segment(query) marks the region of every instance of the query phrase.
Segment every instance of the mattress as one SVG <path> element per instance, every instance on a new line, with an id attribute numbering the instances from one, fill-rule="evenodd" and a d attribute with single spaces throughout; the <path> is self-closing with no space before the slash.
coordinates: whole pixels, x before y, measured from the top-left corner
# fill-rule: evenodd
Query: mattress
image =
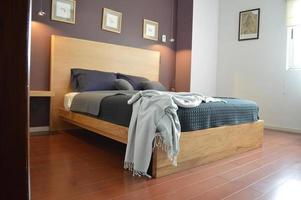
<path id="1" fill-rule="evenodd" d="M 259 109 L 256 103 L 252 101 L 230 98 L 224 98 L 224 97 L 220 99 L 224 99 L 227 103 L 219 102 L 213 102 L 200 104 L 198 107 L 192 108 L 185 108 L 179 107 L 177 113 L 180 121 L 181 127 L 182 132 L 186 132 L 191 131 L 211 128 L 228 125 L 234 125 L 253 122 L 257 121 L 259 118 Z M 132 106 L 127 104 L 127 102 L 131 97 L 128 95 L 115 95 L 113 96 L 109 96 L 102 99 L 100 107 L 100 113 L 97 118 L 113 123 L 123 126 L 129 126 L 132 110 Z M 65 101 L 72 101 L 71 98 L 74 98 L 74 95 L 69 95 L 69 99 L 65 97 Z"/>

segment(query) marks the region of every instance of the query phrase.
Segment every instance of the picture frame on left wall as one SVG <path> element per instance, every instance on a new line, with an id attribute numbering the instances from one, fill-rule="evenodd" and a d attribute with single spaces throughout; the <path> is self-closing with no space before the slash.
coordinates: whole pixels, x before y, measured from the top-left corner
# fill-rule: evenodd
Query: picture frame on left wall
<path id="1" fill-rule="evenodd" d="M 146 39 L 156 41 L 158 41 L 159 33 L 159 23 L 151 20 L 145 19 L 143 21 L 143 38 Z"/>
<path id="2" fill-rule="evenodd" d="M 66 23 L 75 24 L 76 6 L 76 1 L 74 0 L 52 0 L 52 9 L 51 18 L 53 21 L 57 21 Z"/>
<path id="3" fill-rule="evenodd" d="M 122 13 L 120 12 L 115 11 L 107 8 L 103 8 L 102 25 L 102 29 L 108 31 L 121 34 L 122 20 Z"/>

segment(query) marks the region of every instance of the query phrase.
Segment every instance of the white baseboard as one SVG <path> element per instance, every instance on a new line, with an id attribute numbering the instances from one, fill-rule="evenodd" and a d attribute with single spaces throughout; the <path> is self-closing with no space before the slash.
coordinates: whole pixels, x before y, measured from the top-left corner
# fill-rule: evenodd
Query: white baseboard
<path id="1" fill-rule="evenodd" d="M 41 127 L 30 127 L 29 132 L 30 130 L 30 133 L 45 132 L 49 132 L 50 131 L 50 127 L 48 126 L 45 126 Z"/>
<path id="2" fill-rule="evenodd" d="M 265 129 L 268 129 L 278 131 L 288 132 L 292 133 L 296 133 L 301 134 L 301 130 L 299 129 L 289 128 L 283 127 L 279 127 L 271 125 L 265 124 Z"/>

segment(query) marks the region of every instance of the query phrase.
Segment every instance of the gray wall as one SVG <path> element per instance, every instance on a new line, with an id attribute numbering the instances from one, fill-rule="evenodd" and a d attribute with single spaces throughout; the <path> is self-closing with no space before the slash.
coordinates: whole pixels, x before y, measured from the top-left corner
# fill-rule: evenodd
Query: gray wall
<path id="1" fill-rule="evenodd" d="M 286 1 L 284 0 L 220 0 L 220 7 L 219 46 L 219 60 L 217 78 L 217 94 L 223 96 L 231 96 L 255 100 L 259 105 L 261 118 L 265 120 L 265 125 L 269 127 L 293 131 L 301 133 L 301 108 L 300 104 L 301 94 L 301 71 L 286 70 Z M 240 11 L 254 8 L 261 8 L 260 33 L 259 40 L 254 40 L 239 42 L 237 38 L 238 32 L 238 19 Z"/>
<path id="2" fill-rule="evenodd" d="M 218 52 L 218 39 L 219 17 L 219 0 L 198 0 L 194 2 L 193 24 L 192 45 L 192 53 L 190 85 L 190 92 L 196 92 L 201 93 L 205 95 L 212 96 L 216 96 L 216 76 Z"/>

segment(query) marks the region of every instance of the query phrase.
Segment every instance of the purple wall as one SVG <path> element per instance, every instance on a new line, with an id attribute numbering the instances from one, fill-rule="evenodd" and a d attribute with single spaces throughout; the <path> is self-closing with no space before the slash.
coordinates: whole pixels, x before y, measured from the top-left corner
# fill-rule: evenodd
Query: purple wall
<path id="1" fill-rule="evenodd" d="M 35 97 L 30 99 L 30 127 L 34 127 L 49 126 L 49 122 L 50 104 L 50 98 L 39 97 Z"/>
<path id="2" fill-rule="evenodd" d="M 170 88 L 176 86 L 177 91 L 189 91 L 190 79 L 191 44 L 192 34 L 192 18 L 193 0 L 93 0 L 77 1 L 76 24 L 74 25 L 53 21 L 50 20 L 51 0 L 43 0 L 43 5 L 47 15 L 43 17 L 36 15 L 40 8 L 40 0 L 33 0 L 32 9 L 32 37 L 31 72 L 31 90 L 49 90 L 50 74 L 50 36 L 53 34 L 84 39 L 128 46 L 161 51 L 160 81 L 166 86 Z M 160 36 L 164 34 L 171 36 L 172 28 L 175 33 L 176 43 L 163 43 L 142 39 L 142 24 L 144 18 L 160 22 L 159 29 Z M 31 126 L 47 126 L 49 122 L 49 99 L 33 98 L 31 101 Z M 102 9 L 104 7 L 119 11 L 123 13 L 122 33 L 120 34 L 104 31 L 101 28 Z M 171 18 L 172 6 L 174 6 L 174 27 L 171 26 Z M 175 72 L 177 67 L 177 76 Z"/>
<path id="3" fill-rule="evenodd" d="M 143 39 L 142 36 L 142 23 L 144 18 L 156 21 L 160 23 L 159 31 L 160 35 L 165 34 L 168 36 L 171 35 L 171 8 L 174 0 L 96 0 L 77 1 L 76 16 L 76 24 L 74 25 L 53 21 L 50 20 L 51 12 L 51 0 L 43 0 L 43 7 L 47 14 L 44 18 L 36 15 L 40 8 L 40 0 L 33 0 L 32 15 L 32 44 L 31 67 L 31 90 L 49 90 L 50 52 L 50 35 L 54 34 L 84 39 L 128 46 L 156 50 L 161 52 L 160 80 L 166 87 L 174 87 L 175 67 L 175 44 L 169 43 L 164 44 Z M 123 13 L 122 33 L 120 34 L 104 31 L 101 28 L 102 9 L 104 7 L 119 11 Z"/>
<path id="4" fill-rule="evenodd" d="M 177 5 L 178 10 L 177 13 L 177 39 L 176 58 L 176 62 L 175 87 L 176 91 L 186 91 L 186 92 L 190 91 L 190 82 L 191 64 L 191 60 L 192 38 L 193 16 L 193 0 L 178 0 Z"/>

